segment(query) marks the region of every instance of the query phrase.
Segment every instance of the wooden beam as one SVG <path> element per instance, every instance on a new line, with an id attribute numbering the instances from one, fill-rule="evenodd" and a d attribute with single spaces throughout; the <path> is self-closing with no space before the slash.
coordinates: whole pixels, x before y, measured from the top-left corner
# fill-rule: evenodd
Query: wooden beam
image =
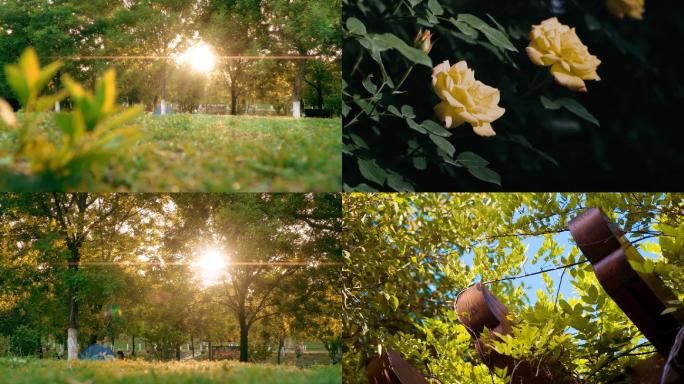
<path id="1" fill-rule="evenodd" d="M 644 259 L 633 245 L 625 238 L 624 234 L 600 209 L 590 208 L 579 215 L 569 223 L 570 232 L 580 250 L 591 263 L 599 282 L 607 293 L 651 343 L 663 358 L 667 359 L 675 343 L 678 331 L 684 324 L 684 312 L 681 308 L 671 313 L 661 314 L 669 306 L 668 301 L 677 299 L 674 294 L 655 273 L 647 273 L 641 270 L 634 269 L 634 265 L 643 265 Z M 673 368 L 684 366 L 684 348 L 674 354 Z M 684 374 L 684 370 L 678 369 L 679 374 Z"/>
<path id="2" fill-rule="evenodd" d="M 370 384 L 429 384 L 422 374 L 415 369 L 396 352 L 389 348 L 387 348 L 382 355 L 374 357 L 367 366 L 368 379 Z"/>

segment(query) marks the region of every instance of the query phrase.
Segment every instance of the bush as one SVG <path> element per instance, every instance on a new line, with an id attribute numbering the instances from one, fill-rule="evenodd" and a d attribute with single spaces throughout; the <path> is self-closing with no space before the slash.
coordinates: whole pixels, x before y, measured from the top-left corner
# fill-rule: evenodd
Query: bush
<path id="1" fill-rule="evenodd" d="M 86 91 L 66 74 L 61 79 L 66 88 L 53 95 L 43 95 L 43 90 L 61 67 L 61 62 L 55 62 L 41 69 L 34 48 L 27 48 L 16 65 L 6 65 L 7 80 L 22 107 L 23 118 L 18 118 L 5 100 L 0 99 L 0 128 L 7 129 L 16 136 L 16 143 L 5 153 L 0 150 L 0 190 L 61 191 L 79 189 L 92 190 L 94 185 L 103 178 L 103 170 L 107 168 L 119 149 L 129 141 L 137 137 L 137 127 L 125 125 L 143 110 L 138 106 L 121 111 L 116 102 L 116 84 L 114 70 L 109 70 L 97 81 L 94 94 Z M 41 132 L 39 128 L 45 117 L 41 113 L 51 108 L 55 103 L 68 97 L 74 103 L 73 111 L 53 114 L 54 122 L 61 132 L 56 136 Z"/>
<path id="2" fill-rule="evenodd" d="M 32 329 L 25 325 L 22 325 L 16 328 L 10 337 L 9 344 L 9 353 L 20 356 L 26 356 L 38 354 L 41 348 L 41 339 L 40 334 L 36 329 Z"/>
<path id="3" fill-rule="evenodd" d="M 0 335 L 0 356 L 6 356 L 9 354 L 10 346 L 10 337 L 8 336 Z"/>
<path id="4" fill-rule="evenodd" d="M 650 189 L 681 189 L 681 178 L 671 178 L 672 172 L 684 166 L 678 142 L 682 142 L 682 131 L 672 121 L 684 99 L 684 83 L 681 74 L 684 56 L 672 54 L 672 42 L 684 36 L 684 23 L 679 16 L 684 9 L 684 3 L 670 3 L 647 0 L 643 20 L 636 20 L 640 13 L 619 14 L 603 1 L 581 0 L 547 0 L 522 2 L 421 0 L 409 1 L 360 0 L 344 2 L 344 21 L 347 37 L 344 47 L 343 89 L 344 99 L 344 177 L 347 190 L 493 190 L 498 189 L 517 190 L 612 190 L 646 185 Z M 495 137 L 482 137 L 472 131 L 470 123 L 448 129 L 434 108 L 441 101 L 432 84 L 433 68 L 448 60 L 451 65 L 463 60 L 475 73 L 475 79 L 500 91 L 500 106 L 507 111 L 492 123 Z M 584 74 L 585 88 L 567 76 L 558 76 L 558 66 L 551 71 L 529 52 L 531 27 L 554 17 L 575 31 L 582 44 L 601 61 L 598 71 L 601 81 L 588 80 L 591 74 Z"/>

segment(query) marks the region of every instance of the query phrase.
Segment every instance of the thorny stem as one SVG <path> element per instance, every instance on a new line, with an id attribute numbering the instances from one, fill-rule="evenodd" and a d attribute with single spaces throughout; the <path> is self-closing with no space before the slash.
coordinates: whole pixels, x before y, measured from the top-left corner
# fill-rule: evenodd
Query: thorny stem
<path id="1" fill-rule="evenodd" d="M 399 93 L 399 90 L 400 88 L 404 83 L 405 82 L 415 66 L 415 64 L 412 64 L 406 71 L 393 92 L 393 94 L 395 94 Z"/>
<path id="2" fill-rule="evenodd" d="M 353 119 L 346 124 L 344 125 L 343 129 L 347 128 L 348 127 L 357 121 L 360 116 L 365 112 L 362 108 L 360 112 L 355 115 Z M 383 82 L 383 83 L 370 99 L 372 99 L 378 96 L 384 88 L 387 82 Z M 373 105 L 372 109 L 371 110 L 368 114 L 372 114 L 375 110 L 379 102 L 377 100 Z"/>
<path id="3" fill-rule="evenodd" d="M 405 72 L 392 94 L 398 93 L 399 88 L 403 85 L 412 71 L 416 64 L 412 64 Z M 359 117 L 364 113 L 363 109 L 358 113 L 346 124 L 345 124 L 343 128 L 346 128 L 358 121 Z M 387 84 L 387 82 L 383 82 L 379 88 L 374 94 L 371 98 L 372 99 L 378 96 Z M 373 113 L 377 107 L 380 101 L 373 103 L 373 107 L 368 114 L 369 115 Z"/>

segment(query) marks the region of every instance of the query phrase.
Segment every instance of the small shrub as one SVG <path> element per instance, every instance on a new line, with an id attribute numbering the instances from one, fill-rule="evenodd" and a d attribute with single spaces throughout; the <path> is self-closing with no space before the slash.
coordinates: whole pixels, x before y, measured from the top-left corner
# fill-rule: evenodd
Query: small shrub
<path id="1" fill-rule="evenodd" d="M 23 356 L 35 355 L 41 348 L 40 334 L 36 329 L 32 329 L 25 325 L 21 325 L 13 332 L 9 339 L 9 352 L 14 355 Z"/>
<path id="2" fill-rule="evenodd" d="M 5 67 L 8 82 L 22 108 L 23 119 L 19 119 L 5 100 L 0 99 L 0 128 L 9 129 L 16 137 L 16 142 L 5 152 L 0 149 L 0 190 L 10 190 L 55 191 L 81 189 L 92 186 L 103 178 L 103 170 L 109 166 L 117 151 L 139 134 L 137 128 L 126 124 L 142 111 L 142 106 L 137 106 L 121 111 L 116 102 L 116 83 L 114 70 L 109 70 L 97 80 L 94 94 L 84 90 L 81 85 L 65 74 L 62 78 L 65 88 L 52 95 L 44 95 L 43 90 L 61 67 L 61 62 L 54 62 L 41 69 L 35 49 L 27 47 L 17 63 Z M 43 116 L 41 112 L 47 111 L 54 103 L 68 97 L 73 101 L 74 109 L 69 112 L 56 113 L 52 116 L 59 132 L 56 137 L 48 136 L 39 129 Z"/>

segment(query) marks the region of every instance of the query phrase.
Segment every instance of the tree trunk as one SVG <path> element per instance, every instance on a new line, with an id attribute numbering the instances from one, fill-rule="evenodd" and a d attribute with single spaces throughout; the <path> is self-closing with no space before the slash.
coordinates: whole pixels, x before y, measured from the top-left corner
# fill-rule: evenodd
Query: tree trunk
<path id="1" fill-rule="evenodd" d="M 181 357 L 181 354 L 180 345 L 179 343 L 176 347 L 176 360 L 179 361 L 180 361 Z"/>
<path id="2" fill-rule="evenodd" d="M 68 328 L 67 345 L 67 360 L 76 360 L 78 357 L 78 348 L 77 333 L 77 329 L 73 328 Z"/>
<path id="3" fill-rule="evenodd" d="M 164 62 L 162 72 L 162 76 L 161 95 L 160 114 L 165 116 L 166 112 L 166 103 L 165 99 L 166 93 L 166 62 Z"/>
<path id="4" fill-rule="evenodd" d="M 301 103 L 302 85 L 305 74 L 306 60 L 300 60 L 298 63 L 298 71 L 295 79 L 293 93 L 293 117 L 298 118 L 301 116 Z"/>
<path id="5" fill-rule="evenodd" d="M 249 326 L 246 321 L 244 314 L 240 314 L 239 318 L 240 336 L 240 357 L 239 362 L 248 362 L 249 358 L 248 337 L 249 330 Z"/>
<path id="6" fill-rule="evenodd" d="M 77 316 L 78 310 L 78 304 L 76 298 L 77 291 L 75 286 L 70 286 L 68 290 L 69 300 L 69 321 L 68 325 L 67 354 L 68 360 L 74 360 L 78 358 Z M 78 270 L 78 264 L 80 257 L 78 246 L 72 243 L 69 247 L 71 254 L 68 268 L 74 275 Z"/>
<path id="7" fill-rule="evenodd" d="M 278 351 L 277 364 L 281 364 L 282 351 L 284 346 L 284 337 L 281 336 L 279 339 Z"/>
<path id="8" fill-rule="evenodd" d="M 318 108 L 321 112 L 323 109 L 323 103 L 324 105 L 323 96 L 323 92 L 321 80 L 319 79 L 317 82 L 316 90 L 317 92 L 317 96 Z"/>
<path id="9" fill-rule="evenodd" d="M 213 359 L 212 344 L 210 340 L 208 343 L 208 352 L 209 360 L 212 361 Z"/>
<path id="10" fill-rule="evenodd" d="M 298 60 L 298 69 L 294 84 L 293 95 L 293 101 L 301 101 L 302 87 L 305 74 L 306 60 Z"/>
<path id="11" fill-rule="evenodd" d="M 132 339 L 132 356 L 135 356 L 136 354 L 135 350 L 136 352 L 135 346 L 136 348 L 135 341 L 135 337 L 133 334 Z"/>
<path id="12" fill-rule="evenodd" d="M 238 93 L 236 88 L 231 86 L 230 92 L 231 94 L 231 115 L 237 115 L 237 110 L 238 110 L 237 106 L 238 98 Z"/>
<path id="13" fill-rule="evenodd" d="M 194 339 L 193 335 L 191 335 L 191 336 L 191 350 L 193 360 L 195 356 Z"/>

